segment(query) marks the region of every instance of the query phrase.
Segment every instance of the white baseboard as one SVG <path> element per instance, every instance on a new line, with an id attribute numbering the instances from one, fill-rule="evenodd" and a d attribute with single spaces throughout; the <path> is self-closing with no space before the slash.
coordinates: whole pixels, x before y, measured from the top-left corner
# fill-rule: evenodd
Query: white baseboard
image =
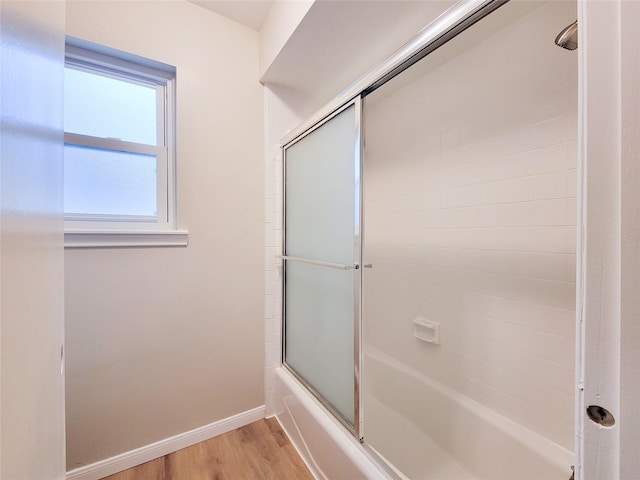
<path id="1" fill-rule="evenodd" d="M 263 405 L 210 424 L 168 438 L 95 463 L 77 468 L 68 472 L 66 476 L 67 480 L 97 480 L 155 459 L 206 440 L 261 419 L 265 417 L 265 406 Z"/>

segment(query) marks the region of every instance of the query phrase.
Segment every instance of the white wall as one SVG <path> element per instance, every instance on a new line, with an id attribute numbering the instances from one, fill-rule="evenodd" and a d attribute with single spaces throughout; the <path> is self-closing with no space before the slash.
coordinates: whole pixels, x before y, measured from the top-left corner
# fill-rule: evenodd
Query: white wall
<path id="1" fill-rule="evenodd" d="M 640 408 L 640 379 L 637 368 L 640 363 L 640 266 L 640 216 L 637 211 L 640 200 L 640 171 L 639 167 L 640 149 L 640 88 L 640 55 L 634 46 L 640 43 L 640 35 L 637 26 L 640 21 L 640 2 L 623 2 L 620 7 L 621 86 L 621 147 L 622 152 L 621 173 L 622 212 L 621 219 L 621 266 L 621 290 L 620 361 L 621 365 L 619 389 L 622 384 L 618 417 L 620 428 L 620 478 L 640 478 L 640 458 L 635 447 L 640 443 L 640 417 L 637 413 Z"/>
<path id="2" fill-rule="evenodd" d="M 574 406 L 577 81 L 577 53 L 560 49 L 552 43 L 556 34 L 575 19 L 575 3 L 553 1 L 450 59 L 446 54 L 465 38 L 465 33 L 414 68 L 431 69 L 422 77 L 396 91 L 389 84 L 365 99 L 365 232 L 364 263 L 373 263 L 373 269 L 364 271 L 364 348 L 375 348 L 572 451 L 574 442 Z M 413 337 L 413 321 L 417 316 L 440 323 L 441 346 L 420 342 Z M 482 22 L 491 22 L 508 12 L 508 5 Z"/>
<path id="3" fill-rule="evenodd" d="M 64 48 L 64 2 L 12 2 L 2 1 L 0 5 L 0 186 L 0 380 L 0 478 L 11 480 L 48 480 L 64 478 L 64 377 L 61 368 L 61 349 L 64 338 L 62 219 L 62 91 Z"/>
<path id="4" fill-rule="evenodd" d="M 264 23 L 260 31 L 260 76 L 261 78 L 278 55 L 313 4 L 315 0 L 307 0 L 287 1 L 280 0 L 274 2 Z"/>
<path id="5" fill-rule="evenodd" d="M 258 82 L 258 33 L 188 2 L 69 2 L 67 9 L 67 34 L 177 66 L 177 138 L 178 224 L 190 232 L 188 248 L 79 249 L 65 251 L 66 310 L 68 354 L 67 387 L 68 469 L 92 463 L 210 423 L 263 404 L 264 331 L 263 326 L 264 259 L 263 120 L 262 88 Z"/>

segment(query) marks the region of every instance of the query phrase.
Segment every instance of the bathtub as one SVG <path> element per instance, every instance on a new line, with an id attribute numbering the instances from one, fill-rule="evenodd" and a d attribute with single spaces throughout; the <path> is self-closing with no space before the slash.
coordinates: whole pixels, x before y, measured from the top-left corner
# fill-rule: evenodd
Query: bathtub
<path id="1" fill-rule="evenodd" d="M 422 480 L 483 480 L 487 479 L 522 480 L 566 480 L 571 476 L 572 452 L 444 386 L 377 351 L 370 350 L 365 353 L 364 430 L 365 448 L 336 420 L 321 405 L 289 372 L 282 368 L 276 370 L 276 417 L 315 477 L 324 480 L 389 479 L 394 478 Z M 386 460 L 389 465 L 383 468 L 380 460 Z M 400 390 L 411 395 L 395 395 Z"/>
<path id="2" fill-rule="evenodd" d="M 538 434 L 389 357 L 373 349 L 365 351 L 363 384 L 367 389 L 364 393 L 364 438 L 367 443 L 385 454 L 386 458 L 411 479 L 440 480 L 494 479 L 515 480 L 566 480 L 570 478 L 574 458 L 572 452 Z"/>

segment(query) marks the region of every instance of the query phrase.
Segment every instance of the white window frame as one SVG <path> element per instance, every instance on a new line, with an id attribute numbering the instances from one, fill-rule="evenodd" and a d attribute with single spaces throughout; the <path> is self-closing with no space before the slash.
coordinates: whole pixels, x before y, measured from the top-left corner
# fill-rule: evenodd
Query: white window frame
<path id="1" fill-rule="evenodd" d="M 157 159 L 157 217 L 94 214 L 65 214 L 65 247 L 153 246 L 158 245 L 179 246 L 187 245 L 189 232 L 177 229 L 176 175 L 175 126 L 175 68 L 165 64 L 70 37 L 66 38 L 65 67 L 157 88 L 157 145 L 151 145 L 66 132 L 63 137 L 65 144 L 117 151 L 155 155 Z"/>

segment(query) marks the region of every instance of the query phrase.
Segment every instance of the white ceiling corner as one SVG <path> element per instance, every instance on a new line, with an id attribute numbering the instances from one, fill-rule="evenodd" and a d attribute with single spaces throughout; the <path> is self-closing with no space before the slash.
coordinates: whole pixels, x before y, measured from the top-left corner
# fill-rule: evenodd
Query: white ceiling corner
<path id="1" fill-rule="evenodd" d="M 212 11 L 257 31 L 261 29 L 274 0 L 187 0 L 208 10 Z"/>

